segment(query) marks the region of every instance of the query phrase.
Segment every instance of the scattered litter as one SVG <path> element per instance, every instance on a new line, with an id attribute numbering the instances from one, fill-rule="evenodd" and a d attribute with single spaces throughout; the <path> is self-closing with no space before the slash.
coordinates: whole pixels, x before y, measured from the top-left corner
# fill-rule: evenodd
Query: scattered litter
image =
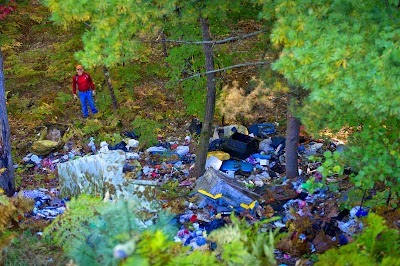
<path id="1" fill-rule="evenodd" d="M 58 199 L 67 191 L 72 192 L 83 191 L 114 200 L 132 190 L 147 197 L 144 201 L 155 199 L 155 187 L 173 181 L 172 190 L 178 187 L 183 190 L 191 191 L 190 198 L 182 198 L 181 205 L 186 210 L 179 217 L 180 229 L 174 239 L 193 250 L 203 246 L 213 249 L 211 243 L 207 243 L 207 235 L 213 230 L 226 224 L 226 220 L 233 213 L 251 222 L 280 215 L 280 219 L 270 223 L 270 227 L 290 232 L 291 244 L 297 241 L 303 245 L 301 249 L 286 250 L 280 255 L 287 259 L 307 253 L 318 252 L 329 245 L 336 246 L 347 244 L 351 235 L 361 232 L 363 226 L 359 218 L 368 215 L 369 207 L 356 206 L 346 213 L 330 207 L 327 201 L 331 196 L 325 188 L 315 190 L 313 194 L 308 193 L 313 185 L 307 182 L 307 177 L 313 176 L 318 182 L 322 182 L 322 175 L 317 170 L 321 163 L 308 164 L 303 162 L 308 156 L 323 154 L 324 149 L 341 151 L 345 148 L 343 143 L 332 141 L 328 146 L 323 143 L 308 140 L 299 144 L 299 179 L 291 180 L 285 177 L 285 138 L 276 135 L 275 124 L 259 123 L 247 128 L 240 125 L 232 125 L 224 127 L 216 127 L 210 144 L 205 167 L 207 172 L 201 177 L 191 176 L 196 156 L 191 149 L 194 142 L 188 134 L 184 139 L 178 137 L 166 138 L 162 135 L 158 136 L 158 145 L 142 151 L 137 140 L 138 136 L 132 132 L 124 133 L 127 138 L 113 146 L 102 140 L 96 148 L 94 137 L 82 148 L 70 141 L 64 144 L 63 153 L 58 154 L 54 153 L 46 156 L 33 153 L 27 154 L 16 168 L 22 165 L 35 171 L 55 175 L 60 178 L 61 189 L 21 191 L 24 196 L 35 200 L 35 207 L 30 214 L 44 219 L 53 219 L 64 212 L 67 199 Z M 194 118 L 191 133 L 199 134 L 201 130 L 201 123 Z M 300 228 L 294 223 L 310 224 L 309 228 L 291 233 L 292 228 Z M 120 248 L 114 250 L 114 255 L 124 259 L 127 253 L 123 253 Z M 104 183 L 109 181 L 113 188 L 122 189 L 124 192 L 105 189 Z M 164 206 L 169 207 L 175 204 L 168 198 L 161 201 Z M 152 224 L 150 220 L 143 223 L 143 227 Z M 86 179 L 79 179 L 83 176 L 90 176 Z M 112 168 L 111 174 L 106 170 Z"/>
<path id="2" fill-rule="evenodd" d="M 218 170 L 220 169 L 223 162 L 223 161 L 218 158 L 214 156 L 211 156 L 206 160 L 205 169 L 207 169 L 211 167 L 216 170 Z"/>

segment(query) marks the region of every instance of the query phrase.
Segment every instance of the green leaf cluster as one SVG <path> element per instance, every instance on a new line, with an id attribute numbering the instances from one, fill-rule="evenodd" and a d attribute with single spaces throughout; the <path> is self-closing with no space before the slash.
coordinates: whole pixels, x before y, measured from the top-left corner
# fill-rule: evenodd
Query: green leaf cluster
<path id="1" fill-rule="evenodd" d="M 115 0 L 107 2 L 103 1 L 92 2 L 88 1 L 70 1 L 44 0 L 43 4 L 49 8 L 52 13 L 52 20 L 66 28 L 71 24 L 84 23 L 88 24 L 88 30 L 82 35 L 82 40 L 85 45 L 84 50 L 76 53 L 75 55 L 86 67 L 90 67 L 98 65 L 103 65 L 110 67 L 122 62 L 140 58 L 148 51 L 140 40 L 143 33 L 150 35 L 157 34 L 158 28 L 155 22 L 164 15 L 169 13 L 174 6 L 172 1 L 163 1 L 156 5 L 152 2 L 146 1 L 122 0 Z"/>
<path id="2" fill-rule="evenodd" d="M 88 120 L 85 125 L 82 129 L 82 130 L 85 135 L 91 135 L 91 134 L 99 132 L 103 127 L 103 125 L 100 120 L 95 119 L 91 119 L 93 120 Z"/>
<path id="3" fill-rule="evenodd" d="M 314 265 L 355 265 L 371 266 L 376 265 L 400 265 L 400 242 L 399 231 L 394 229 L 390 229 L 386 226 L 383 218 L 371 212 L 366 219 L 366 225 L 363 231 L 360 235 L 354 237 L 357 239 L 353 242 L 337 249 L 331 249 L 318 257 L 318 262 Z"/>
<path id="4" fill-rule="evenodd" d="M 333 176 L 340 177 L 343 173 L 344 168 L 343 165 L 343 157 L 341 160 L 341 155 L 338 151 L 332 152 L 328 150 L 324 152 L 323 157 L 310 156 L 308 159 L 314 162 L 322 162 L 320 166 L 315 170 L 322 175 L 322 180 L 317 181 L 315 177 L 309 178 L 303 186 L 308 191 L 312 194 L 317 189 L 327 188 L 327 178 Z M 332 192 L 338 188 L 333 185 L 328 186 Z"/>
<path id="5" fill-rule="evenodd" d="M 33 199 L 28 199 L 19 194 L 16 197 L 10 198 L 2 194 L 2 189 L 0 189 L 0 250 L 8 244 L 17 234 L 14 232 L 10 231 L 11 229 L 15 230 L 19 225 L 21 217 L 24 217 L 25 212 L 32 210 L 34 203 Z M 1 253 L 0 256 L 1 259 Z"/>

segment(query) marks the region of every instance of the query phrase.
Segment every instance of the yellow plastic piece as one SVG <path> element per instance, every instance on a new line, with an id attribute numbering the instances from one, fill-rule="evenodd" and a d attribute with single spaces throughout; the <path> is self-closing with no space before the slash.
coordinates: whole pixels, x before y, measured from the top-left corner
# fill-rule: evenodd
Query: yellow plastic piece
<path id="1" fill-rule="evenodd" d="M 203 190 L 198 190 L 198 192 L 213 199 L 217 199 L 222 197 L 222 194 L 221 193 L 214 195 L 213 195 L 210 193 Z"/>
<path id="2" fill-rule="evenodd" d="M 258 201 L 255 201 L 253 202 L 248 205 L 244 203 L 241 203 L 240 206 L 246 209 L 253 209 L 255 206 L 257 202 Z"/>
<path id="3" fill-rule="evenodd" d="M 221 151 L 212 151 L 207 153 L 207 159 L 209 159 L 209 157 L 214 156 L 218 158 L 218 159 L 222 161 L 227 160 L 231 159 L 230 158 L 230 155 L 228 153 Z"/>

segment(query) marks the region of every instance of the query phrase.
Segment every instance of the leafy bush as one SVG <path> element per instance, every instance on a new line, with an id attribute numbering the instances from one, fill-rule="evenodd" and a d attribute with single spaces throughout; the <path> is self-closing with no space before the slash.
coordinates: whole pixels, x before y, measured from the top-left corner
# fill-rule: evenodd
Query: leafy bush
<path id="1" fill-rule="evenodd" d="M 10 97 L 7 102 L 7 110 L 11 116 L 18 118 L 21 118 L 26 117 L 26 110 L 30 104 L 32 100 L 32 99 L 21 97 L 20 93 L 16 93 Z"/>
<path id="2" fill-rule="evenodd" d="M 2 194 L 2 189 L 0 189 L 0 251 L 18 234 L 9 230 L 19 228 L 19 220 L 24 218 L 24 213 L 32 209 L 33 209 L 34 201 L 31 199 L 27 199 L 19 195 L 15 197 L 10 198 Z M 0 265 L 1 263 L 1 253 L 0 255 Z"/>
<path id="3" fill-rule="evenodd" d="M 70 93 L 58 92 L 56 98 L 54 99 L 54 103 L 58 108 L 59 110 L 64 111 L 66 110 L 67 104 L 69 102 L 72 100 L 72 95 Z"/>
<path id="4" fill-rule="evenodd" d="M 366 219 L 366 227 L 360 235 L 354 237 L 357 239 L 352 243 L 341 247 L 338 249 L 331 249 L 318 257 L 319 261 L 314 265 L 360 265 L 364 266 L 375 265 L 400 265 L 400 242 L 399 231 L 394 229 L 390 229 L 386 226 L 383 218 L 371 212 Z"/>
<path id="5" fill-rule="evenodd" d="M 351 181 L 358 187 L 365 190 L 374 188 L 377 184 L 382 183 L 390 191 L 387 203 L 392 198 L 391 204 L 393 208 L 397 208 L 398 199 L 400 195 L 400 186 L 398 185 L 400 180 L 400 147 L 398 131 L 393 129 L 390 125 L 396 124 L 396 121 L 391 121 L 386 124 L 371 124 L 363 126 L 362 130 L 354 134 L 352 141 L 354 145 L 349 152 L 350 164 L 358 174 L 351 176 Z"/>
<path id="6" fill-rule="evenodd" d="M 123 135 L 122 137 L 119 133 L 115 133 L 111 134 L 109 133 L 99 134 L 99 139 L 103 140 L 101 141 L 106 141 L 108 144 L 113 145 L 119 143 L 123 140 Z"/>
<path id="7" fill-rule="evenodd" d="M 42 120 L 47 120 L 45 119 L 49 116 L 52 116 L 54 111 L 52 109 L 54 108 L 48 104 L 43 102 L 40 106 L 36 107 L 34 107 L 31 111 L 31 115 L 27 117 L 30 117 L 31 121 Z"/>
<path id="8" fill-rule="evenodd" d="M 2 195 L 0 190 L 0 234 L 7 229 L 19 224 L 18 223 L 20 218 L 24 217 L 24 213 L 33 209 L 34 202 L 32 199 L 28 199 L 19 194 L 17 197 L 8 198 L 6 195 Z"/>
<path id="9" fill-rule="evenodd" d="M 313 177 L 309 178 L 303 186 L 303 188 L 307 189 L 311 194 L 317 189 L 325 188 L 327 183 L 326 178 L 335 175 L 342 176 L 344 167 L 340 165 L 340 160 L 341 154 L 336 151 L 332 153 L 330 150 L 324 152 L 323 158 L 319 157 L 311 156 L 310 155 L 309 160 L 316 162 L 322 162 L 320 166 L 316 169 L 317 171 L 316 173 L 321 175 L 321 178 Z M 331 190 L 333 190 L 331 186 Z"/>

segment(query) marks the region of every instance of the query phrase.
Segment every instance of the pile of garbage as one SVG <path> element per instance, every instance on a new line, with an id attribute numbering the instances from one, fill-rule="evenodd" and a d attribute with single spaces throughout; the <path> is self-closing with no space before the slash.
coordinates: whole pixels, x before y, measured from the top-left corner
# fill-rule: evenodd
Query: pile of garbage
<path id="1" fill-rule="evenodd" d="M 33 165 L 38 172 L 55 175 L 59 180 L 58 194 L 33 192 L 26 191 L 26 195 L 35 199 L 36 203 L 32 214 L 47 219 L 52 219 L 62 211 L 68 198 L 84 193 L 102 196 L 108 195 L 111 199 L 127 198 L 140 196 L 142 201 L 148 201 L 150 209 L 156 196 L 156 187 L 171 180 L 177 180 L 181 187 L 192 190 L 190 196 L 182 201 L 186 210 L 178 215 L 181 227 L 175 239 L 185 245 L 192 246 L 193 249 L 208 245 L 207 236 L 209 232 L 229 222 L 229 216 L 233 213 L 247 220 L 251 223 L 272 217 L 281 217 L 270 224 L 270 228 L 276 228 L 291 233 L 276 246 L 286 256 L 298 256 L 315 252 L 322 252 L 333 246 L 343 245 L 351 241 L 351 236 L 363 229 L 358 218 L 368 214 L 368 208 L 359 206 L 351 210 L 339 211 L 337 197 L 327 190 L 321 189 L 309 194 L 305 183 L 308 175 L 317 173 L 314 166 L 306 160 L 307 156 L 322 154 L 325 148 L 342 150 L 344 144 L 336 141 L 326 145 L 308 138 L 303 138 L 298 149 L 300 161 L 298 178 L 290 180 L 285 177 L 285 138 L 276 134 L 275 124 L 255 124 L 248 128 L 240 125 L 216 127 L 210 143 L 207 158 L 205 175 L 195 178 L 190 178 L 190 174 L 195 164 L 195 156 L 191 147 L 194 145 L 191 136 L 200 133 L 198 128 L 183 138 L 159 139 L 159 144 L 144 150 L 138 150 L 139 144 L 137 137 L 133 132 L 125 133 L 126 139 L 113 146 L 102 140 L 97 146 L 93 137 L 88 144 L 79 148 L 71 142 L 65 143 L 63 152 L 51 150 L 48 155 L 29 154 L 22 160 L 25 165 Z M 57 201 L 59 196 L 63 198 L 59 202 L 60 206 L 51 205 L 52 199 Z"/>

